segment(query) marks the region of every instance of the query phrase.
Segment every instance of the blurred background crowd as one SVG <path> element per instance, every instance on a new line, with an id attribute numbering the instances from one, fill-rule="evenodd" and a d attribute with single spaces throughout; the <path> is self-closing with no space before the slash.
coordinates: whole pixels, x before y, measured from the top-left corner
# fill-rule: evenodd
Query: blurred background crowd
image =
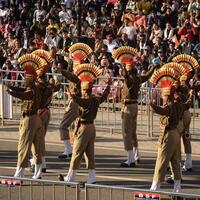
<path id="1" fill-rule="evenodd" d="M 31 0 L 0 0 L 0 69 L 9 70 L 12 72 L 4 73 L 4 78 L 15 80 L 24 78 L 21 74 L 11 73 L 15 71 L 21 70 L 17 59 L 25 53 L 30 53 L 37 49 L 44 49 L 49 51 L 54 61 L 48 72 L 57 72 L 57 65 L 63 65 L 72 71 L 72 61 L 70 58 L 68 50 L 70 46 L 78 41 L 86 43 L 93 49 L 93 53 L 87 57 L 89 62 L 96 64 L 104 70 L 102 76 L 120 77 L 120 63 L 116 62 L 112 57 L 112 52 L 117 48 L 123 46 L 130 46 L 137 49 L 140 56 L 135 60 L 135 64 L 138 74 L 145 73 L 150 65 L 156 65 L 161 66 L 165 63 L 169 62 L 173 57 L 181 53 L 186 53 L 191 55 L 199 61 L 200 57 L 200 0 L 101 0 L 84 0 L 80 1 L 76 0 L 43 0 L 39 1 Z M 82 18 L 81 24 L 77 23 L 78 17 Z M 120 81 L 115 81 L 114 85 L 121 85 Z M 78 34 L 78 30 L 81 30 L 81 38 Z"/>

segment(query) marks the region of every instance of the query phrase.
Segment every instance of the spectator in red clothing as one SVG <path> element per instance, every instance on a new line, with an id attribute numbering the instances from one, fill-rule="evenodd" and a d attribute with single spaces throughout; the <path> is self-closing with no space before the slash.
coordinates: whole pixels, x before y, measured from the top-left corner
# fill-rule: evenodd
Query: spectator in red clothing
<path id="1" fill-rule="evenodd" d="M 4 17 L 0 17 L 0 38 L 3 38 L 3 36 L 5 32 L 5 24 L 3 18 Z"/>
<path id="2" fill-rule="evenodd" d="M 179 34 L 181 38 L 180 39 L 181 42 L 183 42 L 187 40 L 188 40 L 193 43 L 194 41 L 195 34 L 196 36 L 198 33 L 197 29 L 193 27 L 193 25 L 191 24 L 189 19 L 186 19 L 186 20 L 182 27 L 180 29 L 179 27 L 178 34 Z"/>

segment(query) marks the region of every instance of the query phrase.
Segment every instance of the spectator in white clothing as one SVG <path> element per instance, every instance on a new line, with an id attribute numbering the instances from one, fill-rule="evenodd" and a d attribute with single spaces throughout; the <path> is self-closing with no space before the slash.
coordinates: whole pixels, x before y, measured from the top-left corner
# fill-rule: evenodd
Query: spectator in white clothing
<path id="1" fill-rule="evenodd" d="M 61 11 L 59 13 L 59 17 L 61 24 L 64 20 L 68 25 L 71 23 L 72 13 L 70 8 L 66 8 L 66 6 L 64 2 L 62 2 L 61 5 Z"/>
<path id="2" fill-rule="evenodd" d="M 103 42 L 106 46 L 107 44 L 108 50 L 109 53 L 113 53 L 114 49 L 119 46 L 116 40 L 114 38 L 113 40 L 113 35 L 112 34 L 108 34 L 107 36 L 106 34 L 106 39 L 103 40 Z"/>

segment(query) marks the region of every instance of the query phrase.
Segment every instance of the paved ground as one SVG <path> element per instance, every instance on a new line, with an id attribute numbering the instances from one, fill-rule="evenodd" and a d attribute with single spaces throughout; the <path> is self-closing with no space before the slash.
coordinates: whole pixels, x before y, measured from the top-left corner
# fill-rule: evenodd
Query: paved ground
<path id="1" fill-rule="evenodd" d="M 157 147 L 157 138 L 147 138 L 145 135 L 139 134 L 139 140 L 141 159 L 141 163 L 134 168 L 130 168 L 124 169 L 119 167 L 121 161 L 126 159 L 123 147 L 122 139 L 120 134 L 111 134 L 107 132 L 97 131 L 97 135 L 95 149 L 96 157 L 97 179 L 97 184 L 103 185 L 126 186 L 124 187 L 149 189 L 152 179 L 155 162 Z M 6 175 L 13 176 L 16 165 L 17 155 L 18 128 L 15 124 L 11 126 L 5 126 L 0 128 L 0 175 Z M 61 173 L 66 174 L 69 166 L 69 160 L 59 160 L 57 157 L 59 153 L 63 151 L 63 146 L 59 139 L 58 131 L 56 127 L 50 126 L 46 137 L 47 151 L 47 166 L 48 168 L 47 173 L 44 174 L 43 179 L 53 180 L 57 180 L 57 176 Z M 55 186 L 56 193 L 55 197 L 53 194 L 54 188 L 51 186 L 42 187 L 35 183 L 32 190 L 30 190 L 30 184 L 26 183 L 20 189 L 21 193 L 15 188 L 11 188 L 11 199 L 19 199 L 21 194 L 22 199 L 42 199 L 41 192 L 44 188 L 44 199 L 63 199 L 64 187 L 59 186 Z M 183 192 L 186 192 L 196 194 L 200 194 L 200 157 L 199 140 L 192 141 L 193 151 L 193 161 L 194 171 L 189 173 L 183 173 Z M 90 194 L 88 199 L 100 199 L 104 200 L 109 199 L 122 199 L 123 194 L 125 199 L 133 199 L 133 192 L 122 193 L 122 191 L 111 192 L 108 190 L 101 190 L 97 192 L 95 189 L 91 189 L 89 194 Z M 87 181 L 87 170 L 85 170 L 84 160 L 83 164 L 77 175 L 77 181 Z M 6 200 L 10 198 L 7 195 L 9 191 L 7 187 L 0 187 L 0 200 Z M 70 200 L 76 198 L 73 194 L 76 188 L 66 188 L 66 197 L 70 197 Z M 172 191 L 172 186 L 164 183 L 161 188 L 165 191 Z M 28 171 L 26 171 L 26 177 L 30 177 L 33 175 Z M 82 189 L 80 195 L 83 200 L 85 192 Z"/>

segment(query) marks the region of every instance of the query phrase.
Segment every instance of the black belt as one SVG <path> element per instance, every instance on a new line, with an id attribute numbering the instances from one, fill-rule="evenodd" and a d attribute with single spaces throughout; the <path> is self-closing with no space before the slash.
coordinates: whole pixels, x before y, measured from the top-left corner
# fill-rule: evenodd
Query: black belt
<path id="1" fill-rule="evenodd" d="M 80 120 L 80 123 L 83 124 L 93 124 L 95 122 L 92 120 Z"/>
<path id="2" fill-rule="evenodd" d="M 137 104 L 139 102 L 136 100 L 124 100 L 122 101 L 125 105 L 130 104 Z"/>
<path id="3" fill-rule="evenodd" d="M 23 112 L 22 115 L 23 117 L 28 116 L 36 115 L 38 113 L 27 112 L 29 113 Z"/>

